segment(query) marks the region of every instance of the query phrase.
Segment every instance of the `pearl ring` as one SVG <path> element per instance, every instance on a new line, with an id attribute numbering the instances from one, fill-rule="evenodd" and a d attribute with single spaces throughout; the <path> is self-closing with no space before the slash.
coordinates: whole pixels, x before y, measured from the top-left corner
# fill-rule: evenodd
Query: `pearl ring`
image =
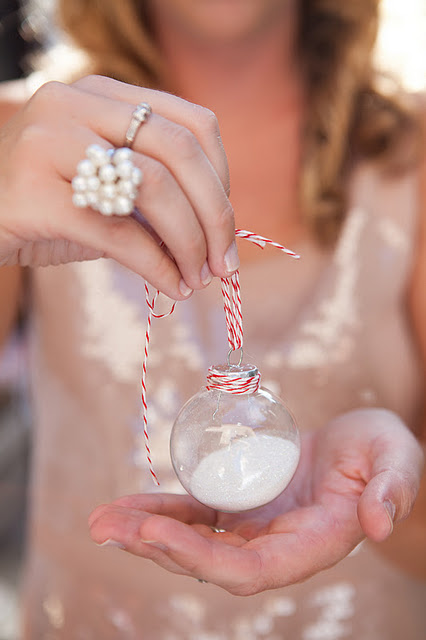
<path id="1" fill-rule="evenodd" d="M 117 215 L 121 216 L 128 215 L 133 211 L 137 194 L 137 187 L 142 183 L 142 172 L 132 161 L 133 151 L 127 147 L 106 150 L 97 144 L 93 144 L 86 148 L 86 158 L 80 161 L 77 167 L 77 175 L 72 179 L 73 197 L 73 204 L 80 208 L 90 207 L 106 216 Z"/>
<path id="2" fill-rule="evenodd" d="M 133 164 L 133 152 L 130 148 L 140 127 L 147 119 L 151 113 L 151 107 L 146 103 L 140 103 L 133 111 L 131 120 L 125 136 L 125 146 L 118 148 L 106 149 L 94 143 L 86 148 L 86 157 L 78 163 L 75 176 L 72 181 L 73 196 L 72 201 L 75 206 L 81 208 L 89 207 L 107 216 L 115 215 L 122 216 L 131 214 L 135 207 L 135 203 L 138 188 L 142 181 L 142 171 Z"/>

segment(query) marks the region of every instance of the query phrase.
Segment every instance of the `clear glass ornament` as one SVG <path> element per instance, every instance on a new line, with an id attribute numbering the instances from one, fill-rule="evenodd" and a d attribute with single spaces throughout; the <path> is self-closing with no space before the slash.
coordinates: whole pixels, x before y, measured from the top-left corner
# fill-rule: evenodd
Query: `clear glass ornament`
<path id="1" fill-rule="evenodd" d="M 176 419 L 172 430 L 170 445 L 172 464 L 183 487 L 200 502 L 215 509 L 226 512 L 239 512 L 262 506 L 277 497 L 288 485 L 296 470 L 300 455 L 300 437 L 294 418 L 280 399 L 267 389 L 260 387 L 253 392 L 244 392 L 245 382 L 260 376 L 258 370 L 254 365 L 229 365 L 214 366 L 209 370 L 224 382 L 217 388 L 203 388 L 184 405 Z M 239 380 L 242 392 L 237 393 L 224 390 L 228 379 L 231 386 L 235 379 Z"/>

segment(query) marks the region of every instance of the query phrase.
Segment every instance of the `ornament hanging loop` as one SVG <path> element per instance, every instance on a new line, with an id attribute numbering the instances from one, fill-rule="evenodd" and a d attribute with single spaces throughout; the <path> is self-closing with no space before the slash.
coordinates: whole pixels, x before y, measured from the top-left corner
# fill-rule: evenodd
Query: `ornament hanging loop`
<path id="1" fill-rule="evenodd" d="M 242 366 L 243 352 L 243 334 L 239 274 L 237 270 L 231 277 L 221 278 L 224 307 L 228 338 L 230 348 L 227 360 L 228 368 L 237 368 Z M 155 484 L 160 485 L 153 468 L 148 434 L 146 376 L 149 343 L 152 319 L 165 317 L 174 312 L 175 302 L 168 313 L 158 315 L 155 311 L 155 303 L 160 291 L 156 291 L 151 297 L 147 284 L 145 282 L 145 292 L 148 311 L 144 355 L 141 379 L 141 410 L 143 422 L 143 430 L 146 451 L 150 472 Z M 269 239 L 242 229 L 235 229 L 236 237 L 243 238 L 263 249 L 268 245 L 276 248 L 296 259 L 300 256 L 287 248 Z M 260 373 L 253 376 L 240 378 L 240 381 L 234 379 L 233 384 L 228 385 L 227 391 L 236 394 L 254 393 L 259 387 L 260 381 Z M 229 379 L 221 380 L 215 374 L 208 383 L 207 388 L 216 388 L 220 391 L 224 390 L 225 383 L 229 383 Z M 240 350 L 240 358 L 238 364 L 230 364 L 231 354 Z M 139 212 L 135 209 L 134 216 Z M 159 245 L 164 247 L 164 242 Z"/>
<path id="2" fill-rule="evenodd" d="M 228 352 L 227 358 L 227 362 L 228 366 L 231 366 L 231 356 L 232 354 L 238 352 L 236 351 L 240 351 L 240 355 L 238 363 L 236 363 L 238 367 L 239 366 L 242 364 L 243 356 L 243 349 L 244 348 L 240 347 L 236 349 L 232 349 L 232 347 Z"/>

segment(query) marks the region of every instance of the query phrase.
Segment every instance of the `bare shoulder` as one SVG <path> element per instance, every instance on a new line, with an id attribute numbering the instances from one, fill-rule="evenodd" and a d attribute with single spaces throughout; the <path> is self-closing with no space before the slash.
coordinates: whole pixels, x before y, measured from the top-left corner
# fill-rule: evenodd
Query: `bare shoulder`
<path id="1" fill-rule="evenodd" d="M 31 94 L 28 84 L 25 80 L 17 80 L 13 81 L 5 82 L 0 83 L 0 126 L 12 117 L 26 101 L 30 98 Z"/>

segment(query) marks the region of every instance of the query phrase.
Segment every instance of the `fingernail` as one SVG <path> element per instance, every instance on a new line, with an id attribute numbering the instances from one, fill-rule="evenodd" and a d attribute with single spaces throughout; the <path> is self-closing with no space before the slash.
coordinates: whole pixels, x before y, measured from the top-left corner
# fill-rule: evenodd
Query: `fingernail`
<path id="1" fill-rule="evenodd" d="M 159 549 L 163 551 L 168 551 L 168 547 L 165 545 L 156 541 L 151 540 L 147 540 L 141 539 L 141 542 L 149 545 Z"/>
<path id="2" fill-rule="evenodd" d="M 187 285 L 183 279 L 182 278 L 179 284 L 179 289 L 182 295 L 186 297 L 188 297 L 191 293 L 192 295 L 193 290 L 187 286 Z"/>
<path id="3" fill-rule="evenodd" d="M 107 546 L 116 547 L 121 549 L 125 549 L 125 545 L 113 539 L 108 539 L 101 543 L 97 543 L 96 542 L 97 546 L 103 547 Z"/>
<path id="4" fill-rule="evenodd" d="M 394 520 L 396 512 L 396 508 L 394 504 L 389 500 L 385 500 L 383 503 L 385 510 L 389 517 L 391 529 L 390 528 L 390 533 L 392 533 L 394 524 Z"/>
<path id="5" fill-rule="evenodd" d="M 202 284 L 206 286 L 212 281 L 213 277 L 213 275 L 210 270 L 207 261 L 206 261 L 203 266 L 201 270 L 200 277 Z"/>
<path id="6" fill-rule="evenodd" d="M 224 261 L 227 272 L 231 274 L 239 268 L 240 264 L 237 248 L 236 242 L 234 240 L 229 247 L 224 257 Z"/>

